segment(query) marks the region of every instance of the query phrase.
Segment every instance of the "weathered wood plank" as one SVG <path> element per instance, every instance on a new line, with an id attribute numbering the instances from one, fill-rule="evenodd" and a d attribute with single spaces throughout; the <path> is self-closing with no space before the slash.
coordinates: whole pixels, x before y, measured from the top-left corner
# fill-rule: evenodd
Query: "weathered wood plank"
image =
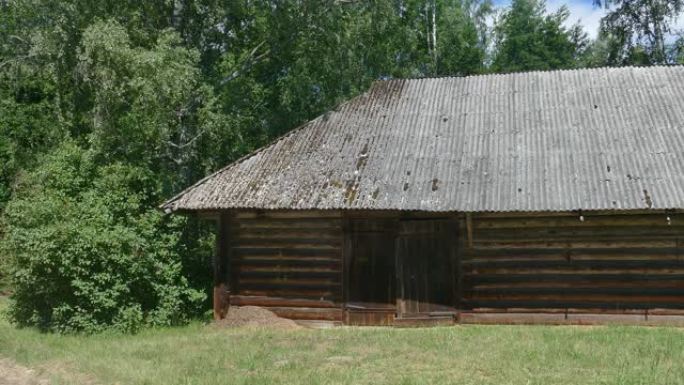
<path id="1" fill-rule="evenodd" d="M 613 301 L 592 301 L 582 298 L 577 301 L 570 301 L 566 299 L 556 300 L 534 300 L 527 298 L 521 300 L 474 300 L 466 299 L 463 301 L 464 309 L 483 308 L 494 308 L 498 309 L 513 308 L 556 308 L 563 309 L 567 308 L 588 309 L 608 308 L 619 309 L 648 309 L 653 307 L 681 309 L 682 305 L 681 298 L 675 302 L 660 302 L 656 303 L 650 302 L 641 302 L 617 303 Z"/>
<path id="2" fill-rule="evenodd" d="M 607 259 L 600 259 L 601 256 L 597 256 L 593 259 L 579 259 L 577 260 L 568 258 L 558 259 L 538 259 L 534 258 L 487 260 L 478 259 L 464 260 L 463 264 L 466 269 L 499 269 L 504 268 L 527 269 L 581 269 L 585 268 L 598 269 L 611 269 L 616 268 L 629 269 L 633 268 L 656 269 L 666 268 L 669 269 L 675 269 L 684 267 L 684 260 L 680 260 L 675 255 L 671 255 L 666 259 L 617 259 L 613 258 Z"/>
<path id="3" fill-rule="evenodd" d="M 565 314 L 549 313 L 513 313 L 511 312 L 501 313 L 461 312 L 458 317 L 458 322 L 464 324 L 563 324 L 567 323 Z"/>
<path id="4" fill-rule="evenodd" d="M 260 287 L 256 289 L 244 288 L 240 291 L 240 295 L 253 296 L 263 296 L 282 297 L 298 299 L 325 300 L 336 302 L 340 302 L 341 298 L 339 290 L 335 287 L 330 290 L 315 288 L 307 288 L 303 289 L 293 288 L 264 288 Z"/>
<path id="5" fill-rule="evenodd" d="M 244 279 L 252 279 L 256 278 L 263 279 L 272 279 L 276 280 L 279 279 L 297 282 L 301 280 L 319 280 L 341 282 L 341 278 L 339 275 L 339 270 L 319 271 L 280 271 L 276 270 L 266 271 L 255 271 L 242 268 L 241 275 Z"/>
<path id="6" fill-rule="evenodd" d="M 343 311 L 339 309 L 293 307 L 268 307 L 267 309 L 273 312 L 280 317 L 298 320 L 318 320 L 339 321 L 343 321 Z"/>
<path id="7" fill-rule="evenodd" d="M 318 308 L 340 308 L 341 304 L 326 300 L 317 300 L 297 298 L 258 296 L 232 295 L 230 299 L 232 305 L 241 306 L 281 307 L 295 307 Z"/>
<path id="8" fill-rule="evenodd" d="M 659 214 L 629 215 L 618 215 L 610 215 L 598 216 L 584 215 L 584 221 L 579 220 L 579 214 L 575 217 L 544 217 L 514 218 L 508 217 L 492 219 L 482 218 L 478 218 L 473 222 L 474 230 L 495 228 L 504 229 L 518 229 L 528 227 L 536 228 L 543 227 L 590 227 L 649 226 L 684 226 L 683 217 L 672 214 L 671 215 Z M 668 225 L 667 217 L 671 218 Z"/>
<path id="9" fill-rule="evenodd" d="M 502 282 L 479 284 L 472 284 L 469 290 L 503 289 L 501 290 L 514 290 L 518 288 L 533 289 L 558 288 L 585 288 L 589 289 L 604 288 L 667 288 L 684 288 L 684 281 L 678 280 L 656 281 L 652 280 L 630 281 L 619 280 L 609 281 L 586 280 L 588 281 L 563 281 L 555 280 L 553 281 L 545 281 Z"/>
<path id="10" fill-rule="evenodd" d="M 338 210 L 246 210 L 240 210 L 235 212 L 235 218 L 240 219 L 251 219 L 255 218 L 276 219 L 290 219 L 313 218 L 315 219 L 320 218 L 339 218 L 343 214 Z"/>
<path id="11" fill-rule="evenodd" d="M 373 310 L 348 310 L 345 311 L 345 324 L 357 326 L 387 326 L 392 325 L 395 319 L 395 314 L 394 310 L 387 311 Z"/>
<path id="12" fill-rule="evenodd" d="M 278 246 L 268 246 L 268 245 L 248 247 L 244 246 L 234 246 L 232 250 L 234 254 L 239 256 L 246 255 L 267 255 L 290 256 L 339 256 L 340 251 L 340 247 L 336 246 L 316 245 L 313 246 L 297 244 L 286 247 Z"/>
<path id="13" fill-rule="evenodd" d="M 652 287 L 640 287 L 636 286 L 626 287 L 606 287 L 599 282 L 590 287 L 516 287 L 488 288 L 475 288 L 468 292 L 470 298 L 508 298 L 512 296 L 529 296 L 530 299 L 534 296 L 560 296 L 575 297 L 581 295 L 586 296 L 590 298 L 594 296 L 606 296 L 610 295 L 619 296 L 627 296 L 631 298 L 639 296 L 649 296 L 653 297 L 662 296 L 684 296 L 684 285 L 679 284 L 678 287 L 664 287 L 660 286 Z"/>
<path id="14" fill-rule="evenodd" d="M 597 272 L 596 274 L 533 274 L 474 274 L 465 276 L 465 280 L 471 284 L 480 283 L 520 282 L 555 282 L 562 281 L 566 282 L 589 281 L 613 281 L 638 282 L 661 281 L 680 281 L 684 279 L 684 274 L 652 274 L 646 275 L 639 273 L 632 274 L 620 273 L 617 274 Z"/>
<path id="15" fill-rule="evenodd" d="M 579 257 L 590 258 L 597 255 L 605 257 L 612 256 L 622 256 L 627 255 L 636 257 L 640 257 L 654 255 L 664 255 L 677 256 L 680 251 L 679 247 L 654 247 L 651 243 L 649 247 L 641 247 L 599 248 L 592 248 L 550 247 L 542 248 L 528 247 L 523 249 L 493 248 L 482 248 L 464 249 L 463 252 L 466 259 L 471 259 L 475 258 L 482 259 L 515 258 L 535 258 L 548 255 L 556 257 L 561 256 L 565 258 L 572 258 Z M 673 244 L 677 240 L 669 240 Z"/>
<path id="16" fill-rule="evenodd" d="M 240 289 L 231 296 L 232 302 L 242 305 L 263 306 L 287 318 L 305 320 L 338 322 L 342 320 L 341 302 L 342 290 L 342 216 L 340 212 L 299 211 L 243 211 L 237 213 L 231 230 L 233 263 Z"/>

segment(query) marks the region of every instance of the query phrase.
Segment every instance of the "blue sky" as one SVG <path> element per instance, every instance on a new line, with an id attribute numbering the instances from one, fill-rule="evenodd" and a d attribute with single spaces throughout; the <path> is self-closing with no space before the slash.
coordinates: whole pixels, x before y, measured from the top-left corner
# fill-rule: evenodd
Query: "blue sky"
<path id="1" fill-rule="evenodd" d="M 569 8 L 571 15 L 567 23 L 571 25 L 580 20 L 586 31 L 593 39 L 597 34 L 601 17 L 606 13 L 605 9 L 593 6 L 593 0 L 547 0 L 547 9 L 554 12 L 564 4 Z M 684 16 L 675 22 L 675 29 L 684 29 Z M 494 0 L 494 3 L 499 6 L 505 6 L 510 4 L 510 0 Z"/>

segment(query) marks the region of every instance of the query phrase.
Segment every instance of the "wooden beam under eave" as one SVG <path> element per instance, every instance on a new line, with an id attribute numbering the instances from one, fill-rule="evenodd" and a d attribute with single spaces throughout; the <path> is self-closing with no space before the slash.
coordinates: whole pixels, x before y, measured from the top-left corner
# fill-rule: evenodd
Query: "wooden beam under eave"
<path id="1" fill-rule="evenodd" d="M 472 248 L 473 246 L 473 232 L 472 217 L 471 213 L 467 213 L 465 214 L 466 220 L 466 226 L 467 240 L 467 244 L 468 248 Z"/>

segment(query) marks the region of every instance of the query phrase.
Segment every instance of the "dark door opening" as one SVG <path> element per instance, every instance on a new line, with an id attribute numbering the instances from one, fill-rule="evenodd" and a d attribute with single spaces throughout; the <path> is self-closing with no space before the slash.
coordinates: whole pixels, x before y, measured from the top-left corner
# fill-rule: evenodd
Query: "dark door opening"
<path id="1" fill-rule="evenodd" d="M 347 290 L 346 299 L 348 307 L 363 308 L 394 308 L 395 300 L 395 257 L 396 221 L 380 219 L 375 220 L 355 219 L 350 221 L 347 237 L 348 247 L 351 251 L 347 259 L 347 281 L 346 286 Z"/>
<path id="2" fill-rule="evenodd" d="M 428 220 L 413 219 L 399 221 L 395 263 L 397 271 L 397 316 L 403 318 L 429 316 L 454 311 L 454 278 L 452 260 L 455 250 L 457 228 L 452 220 L 432 219 Z"/>

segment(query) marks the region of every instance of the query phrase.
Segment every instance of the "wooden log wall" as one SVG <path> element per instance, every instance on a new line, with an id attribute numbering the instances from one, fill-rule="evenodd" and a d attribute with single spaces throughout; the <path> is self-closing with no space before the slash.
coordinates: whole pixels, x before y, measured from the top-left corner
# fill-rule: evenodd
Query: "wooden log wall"
<path id="1" fill-rule="evenodd" d="M 473 214 L 469 220 L 463 219 L 459 251 L 460 261 L 460 307 L 483 313 L 507 312 L 516 313 L 561 313 L 560 319 L 573 319 L 573 314 L 586 313 L 603 314 L 608 313 L 635 314 L 645 320 L 650 315 L 684 314 L 684 217 L 680 214 L 609 214 L 535 214 Z M 506 317 L 488 316 L 495 322 L 500 322 Z"/>
<path id="2" fill-rule="evenodd" d="M 298 320 L 321 321 L 343 321 L 342 304 L 342 250 L 343 238 L 341 213 L 332 211 L 326 212 L 291 211 L 287 212 L 238 212 L 233 214 L 230 226 L 230 305 L 244 306 L 249 305 L 265 307 L 283 317 Z"/>
<path id="3" fill-rule="evenodd" d="M 609 322 L 657 324 L 684 324 L 684 215 L 680 213 L 592 213 L 523 213 L 513 214 L 485 213 L 438 215 L 457 219 L 459 226 L 449 240 L 459 244 L 452 272 L 455 283 L 454 308 L 460 310 L 460 322 L 495 323 L 600 323 Z M 250 305 L 266 307 L 281 316 L 298 320 L 345 322 L 351 324 L 393 324 L 395 307 L 391 303 L 378 308 L 366 306 L 358 307 L 344 290 L 344 253 L 353 258 L 353 239 L 344 235 L 345 230 L 368 235 L 354 224 L 366 219 L 394 234 L 398 218 L 438 218 L 437 214 L 407 213 L 345 213 L 334 211 L 231 212 L 227 219 L 230 303 L 239 306 Z"/>

